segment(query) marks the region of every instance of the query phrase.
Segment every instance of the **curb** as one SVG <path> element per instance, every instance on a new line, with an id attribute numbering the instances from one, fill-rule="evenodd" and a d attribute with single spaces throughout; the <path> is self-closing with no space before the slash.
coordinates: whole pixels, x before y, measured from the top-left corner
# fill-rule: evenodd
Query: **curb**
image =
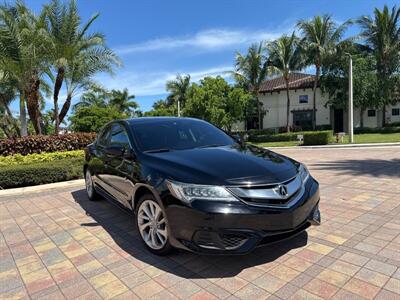
<path id="1" fill-rule="evenodd" d="M 336 145 L 334 144 L 330 145 L 326 145 L 304 146 L 296 146 L 274 147 L 263 147 L 263 148 L 271 150 L 276 149 L 286 149 L 297 150 L 318 149 L 350 149 L 369 148 L 390 147 L 400 147 L 400 142 L 395 142 L 393 143 L 379 143 L 357 144 L 341 144 Z"/>
<path id="2" fill-rule="evenodd" d="M 2 190 L 0 190 L 0 197 L 11 196 L 26 195 L 34 193 L 36 193 L 44 191 L 49 191 L 62 188 L 84 187 L 84 179 L 80 179 L 76 180 L 73 180 L 61 182 L 45 184 L 41 185 L 24 187 L 18 188 L 14 188 Z"/>

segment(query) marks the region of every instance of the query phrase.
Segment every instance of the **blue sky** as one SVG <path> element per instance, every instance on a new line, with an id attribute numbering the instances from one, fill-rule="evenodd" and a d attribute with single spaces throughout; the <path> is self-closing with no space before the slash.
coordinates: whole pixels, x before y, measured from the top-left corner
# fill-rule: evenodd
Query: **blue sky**
<path id="1" fill-rule="evenodd" d="M 232 70 L 236 51 L 244 52 L 251 43 L 275 38 L 284 33 L 291 33 L 297 20 L 310 18 L 315 15 L 329 13 L 339 22 L 362 15 L 371 14 L 374 7 L 382 8 L 385 3 L 392 7 L 398 1 L 344 0 L 289 0 L 256 1 L 252 0 L 206 0 L 190 1 L 186 0 L 132 1 L 125 0 L 113 1 L 98 1 L 78 0 L 78 6 L 84 21 L 97 11 L 101 15 L 93 25 L 93 30 L 102 32 L 106 35 L 107 43 L 120 57 L 125 65 L 112 77 L 102 73 L 96 78 L 104 87 L 121 89 L 126 87 L 135 97 L 143 111 L 150 110 L 154 101 L 165 97 L 165 82 L 175 77 L 177 73 L 190 74 L 195 82 L 207 75 L 217 75 Z M 38 12 L 46 1 L 26 0 L 26 4 Z M 52 108 L 52 99 L 47 99 L 46 108 Z M 352 28 L 347 34 L 357 33 L 357 28 Z M 18 106 L 15 100 L 12 107 L 16 111 Z M 78 100 L 79 94 L 74 100 Z"/>

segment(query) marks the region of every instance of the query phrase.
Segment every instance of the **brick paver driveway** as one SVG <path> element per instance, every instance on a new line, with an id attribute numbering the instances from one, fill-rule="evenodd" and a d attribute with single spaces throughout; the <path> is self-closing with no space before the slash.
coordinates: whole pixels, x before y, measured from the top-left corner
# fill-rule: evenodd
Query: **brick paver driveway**
<path id="1" fill-rule="evenodd" d="M 169 257 L 157 257 L 147 253 L 141 244 L 131 215 L 106 201 L 93 203 L 88 201 L 83 190 L 42 193 L 22 197 L 4 198 L 0 199 L 1 223 L 0 298 L 45 298 L 50 299 L 75 298 L 88 299 L 105 298 L 134 299 L 138 298 L 167 299 L 179 298 L 206 299 L 222 298 L 273 299 L 317 299 L 322 298 L 345 299 L 375 298 L 380 299 L 400 299 L 400 147 L 361 149 L 279 150 L 284 153 L 306 163 L 314 175 L 321 182 L 321 205 L 323 224 L 293 239 L 259 249 L 248 255 L 232 257 L 210 257 L 181 252 Z"/>

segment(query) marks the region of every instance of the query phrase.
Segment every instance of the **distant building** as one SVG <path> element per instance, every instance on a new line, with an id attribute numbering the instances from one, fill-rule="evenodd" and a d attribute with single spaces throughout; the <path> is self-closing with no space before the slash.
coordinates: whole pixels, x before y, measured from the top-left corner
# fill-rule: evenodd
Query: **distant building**
<path id="1" fill-rule="evenodd" d="M 306 128 L 312 128 L 313 90 L 315 75 L 300 73 L 291 73 L 289 79 L 290 106 L 289 125 Z M 266 112 L 263 121 L 263 128 L 278 128 L 286 126 L 287 103 L 286 87 L 283 77 L 281 76 L 264 82 L 260 90 L 261 96 L 259 100 L 263 102 L 263 108 Z M 343 109 L 337 109 L 331 106 L 326 105 L 329 99 L 328 95 L 322 93 L 318 86 L 316 93 L 316 125 L 320 126 L 324 125 L 331 126 L 335 132 L 340 132 L 347 131 L 348 124 L 347 111 Z M 364 111 L 364 127 L 379 127 L 382 123 L 382 111 L 371 108 Z M 400 101 L 395 106 L 386 106 L 386 123 L 400 122 Z M 253 129 L 257 129 L 258 120 L 256 116 L 248 121 L 237 125 L 237 130 Z M 354 127 L 360 127 L 360 112 L 356 107 L 354 110 Z"/>

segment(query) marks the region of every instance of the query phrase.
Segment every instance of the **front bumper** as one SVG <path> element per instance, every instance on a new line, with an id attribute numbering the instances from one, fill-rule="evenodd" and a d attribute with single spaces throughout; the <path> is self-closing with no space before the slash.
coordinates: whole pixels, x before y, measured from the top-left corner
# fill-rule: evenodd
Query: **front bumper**
<path id="1" fill-rule="evenodd" d="M 305 192 L 292 207 L 285 208 L 257 207 L 248 205 L 242 202 L 226 203 L 194 200 L 189 207 L 175 203 L 166 206 L 165 210 L 167 215 L 170 234 L 170 241 L 173 246 L 195 252 L 207 254 L 243 254 L 252 250 L 256 247 L 289 238 L 300 233 L 312 225 L 318 225 L 320 221 L 320 214 L 318 206 L 319 200 L 319 185 L 311 176 L 305 186 Z"/>

